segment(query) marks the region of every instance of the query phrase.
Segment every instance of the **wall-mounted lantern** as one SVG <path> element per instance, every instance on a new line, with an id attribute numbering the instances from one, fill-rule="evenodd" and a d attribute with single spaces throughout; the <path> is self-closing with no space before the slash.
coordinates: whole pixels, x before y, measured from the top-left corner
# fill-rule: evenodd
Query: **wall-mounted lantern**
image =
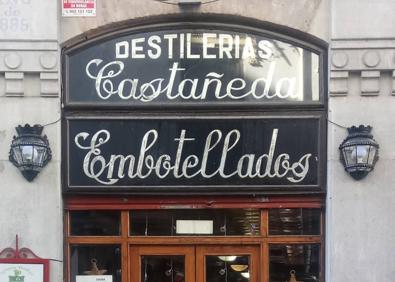
<path id="1" fill-rule="evenodd" d="M 348 129 L 348 134 L 347 138 L 343 141 L 339 147 L 340 153 L 340 158 L 343 164 L 345 169 L 354 179 L 359 180 L 363 178 L 371 171 L 372 171 L 378 159 L 378 152 L 379 146 L 377 142 L 373 139 L 373 135 L 370 133 L 373 127 L 360 125 L 359 127 L 353 126 Z"/>
<path id="2" fill-rule="evenodd" d="M 30 126 L 28 123 L 23 127 L 19 125 L 16 129 L 18 136 L 13 137 L 9 154 L 9 159 L 21 172 L 28 181 L 32 181 L 47 163 L 51 160 L 52 156 L 48 140 L 46 135 L 42 136 L 43 126 L 39 125 Z"/>

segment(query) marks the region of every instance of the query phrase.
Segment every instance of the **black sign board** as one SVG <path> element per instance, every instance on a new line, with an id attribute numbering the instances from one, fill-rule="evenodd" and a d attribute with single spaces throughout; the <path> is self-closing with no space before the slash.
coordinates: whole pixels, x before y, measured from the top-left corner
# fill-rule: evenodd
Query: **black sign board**
<path id="1" fill-rule="evenodd" d="M 276 116 L 207 116 L 203 117 L 181 116 L 160 116 L 155 118 L 146 116 L 124 117 L 115 116 L 107 117 L 69 117 L 65 120 L 67 140 L 64 144 L 66 182 L 64 186 L 65 192 L 116 192 L 120 191 L 134 193 L 144 192 L 211 193 L 257 193 L 278 192 L 280 188 L 295 192 L 310 191 L 317 191 L 321 189 L 320 176 L 323 172 L 323 165 L 320 129 L 322 125 L 321 115 L 305 116 L 298 115 L 291 118 Z"/>
<path id="2" fill-rule="evenodd" d="M 195 27 L 180 28 L 169 25 L 159 28 L 151 28 L 147 31 L 131 30 L 116 36 L 112 36 L 65 51 L 64 103 L 65 107 L 113 107 L 122 108 L 155 106 L 164 107 L 196 106 L 201 107 L 233 106 L 316 105 L 323 105 L 322 80 L 319 75 L 322 68 L 320 50 L 287 41 L 264 32 L 245 28 L 225 27 L 215 28 L 201 24 Z"/>

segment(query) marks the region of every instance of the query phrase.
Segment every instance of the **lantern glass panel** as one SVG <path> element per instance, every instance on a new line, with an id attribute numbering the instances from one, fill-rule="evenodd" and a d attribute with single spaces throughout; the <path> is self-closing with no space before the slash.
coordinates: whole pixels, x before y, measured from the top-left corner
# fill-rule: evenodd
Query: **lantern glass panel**
<path id="1" fill-rule="evenodd" d="M 370 150 L 369 155 L 368 162 L 371 166 L 374 162 L 374 160 L 377 153 L 377 151 L 376 147 L 372 146 L 370 146 Z"/>
<path id="2" fill-rule="evenodd" d="M 35 154 L 34 159 L 34 163 L 40 166 L 42 166 L 44 157 L 45 155 L 45 150 L 46 152 L 45 148 L 41 147 L 36 147 L 37 151 L 37 154 Z"/>
<path id="3" fill-rule="evenodd" d="M 40 147 L 34 146 L 33 162 L 35 164 L 39 164 L 41 154 L 40 149 Z"/>
<path id="4" fill-rule="evenodd" d="M 23 163 L 27 164 L 28 163 L 33 163 L 33 158 L 34 154 L 37 154 L 37 150 L 35 150 L 34 146 L 30 145 L 26 145 L 22 146 L 22 155 Z"/>
<path id="5" fill-rule="evenodd" d="M 343 150 L 344 158 L 347 165 L 352 165 L 356 164 L 356 147 L 354 146 L 348 146 L 350 147 L 345 147 Z"/>
<path id="6" fill-rule="evenodd" d="M 357 148 L 356 153 L 357 164 L 365 164 L 368 162 L 369 152 L 369 145 L 357 145 L 356 148 Z"/>
<path id="7" fill-rule="evenodd" d="M 13 155 L 15 160 L 18 164 L 22 163 L 22 151 L 20 146 L 16 146 L 12 148 L 13 152 Z"/>

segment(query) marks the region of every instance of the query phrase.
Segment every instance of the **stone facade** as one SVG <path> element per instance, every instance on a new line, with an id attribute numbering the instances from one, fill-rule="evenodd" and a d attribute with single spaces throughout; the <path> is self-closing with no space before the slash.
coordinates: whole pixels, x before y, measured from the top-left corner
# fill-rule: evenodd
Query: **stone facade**
<path id="1" fill-rule="evenodd" d="M 60 122 L 46 126 L 43 131 L 48 137 L 53 153 L 53 159 L 32 183 L 26 182 L 15 167 L 8 160 L 9 147 L 17 125 L 27 123 L 47 124 L 58 120 L 61 112 L 60 49 L 72 41 L 138 20 L 145 21 L 151 17 L 172 14 L 213 14 L 219 16 L 243 17 L 289 27 L 321 38 L 329 43 L 329 120 L 346 127 L 361 124 L 373 125 L 373 133 L 380 146 L 380 158 L 374 171 L 364 180 L 356 182 L 346 174 L 339 160 L 338 146 L 347 134 L 345 129 L 328 123 L 328 165 L 326 239 L 326 281 L 341 282 L 353 281 L 368 282 L 393 282 L 395 259 L 395 246 L 392 242 L 395 234 L 391 218 L 395 211 L 395 176 L 393 172 L 395 161 L 395 150 L 392 144 L 395 110 L 395 19 L 392 14 L 395 9 L 395 2 L 390 0 L 308 0 L 298 1 L 276 0 L 260 0 L 240 1 L 236 0 L 202 1 L 207 3 L 197 7 L 185 8 L 153 0 L 121 0 L 115 1 L 97 0 L 97 17 L 81 18 L 65 18 L 61 16 L 61 0 L 0 0 L 0 188 L 2 192 L 0 214 L 0 249 L 13 245 L 16 233 L 20 236 L 21 245 L 31 247 L 40 257 L 63 260 L 63 234 L 60 159 Z M 63 281 L 63 265 L 55 261 L 51 261 L 51 282 Z"/>
<path id="2" fill-rule="evenodd" d="M 15 126 L 27 124 L 45 124 L 58 120 L 60 116 L 59 46 L 58 37 L 59 20 L 58 15 L 58 1 L 48 0 L 19 0 L 17 1 L 0 1 L 0 145 L 0 173 L 2 196 L 0 218 L 1 225 L 0 232 L 0 249 L 15 246 L 15 234 L 20 236 L 20 247 L 30 247 L 40 257 L 63 260 L 63 252 L 62 243 L 63 239 L 62 206 L 62 201 L 60 189 L 60 124 L 58 123 L 44 128 L 44 132 L 48 137 L 53 153 L 53 159 L 40 175 L 32 183 L 28 183 L 14 166 L 8 160 L 11 138 L 16 135 Z M 62 281 L 63 271 L 63 263 L 51 262 L 51 281 Z"/>
<path id="3" fill-rule="evenodd" d="M 392 281 L 394 273 L 392 265 L 395 263 L 393 253 L 395 248 L 389 239 L 395 235 L 395 231 L 391 223 L 391 216 L 395 211 L 393 203 L 395 198 L 394 185 L 395 178 L 393 170 L 395 151 L 392 145 L 395 109 L 394 84 L 395 54 L 394 27 L 395 19 L 390 15 L 395 8 L 395 3 L 391 1 L 342 1 L 332 1 L 332 27 L 331 36 L 329 117 L 338 124 L 345 126 L 368 124 L 373 127 L 373 134 L 380 147 L 380 158 L 373 172 L 361 181 L 357 182 L 347 176 L 338 160 L 339 156 L 337 147 L 347 134 L 346 130 L 331 124 L 328 125 L 328 184 L 327 207 L 327 281 Z"/>

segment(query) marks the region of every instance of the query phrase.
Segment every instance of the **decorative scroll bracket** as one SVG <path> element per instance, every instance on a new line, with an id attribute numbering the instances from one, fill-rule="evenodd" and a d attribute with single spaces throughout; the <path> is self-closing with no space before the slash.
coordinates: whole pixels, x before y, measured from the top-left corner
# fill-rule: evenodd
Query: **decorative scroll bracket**
<path id="1" fill-rule="evenodd" d="M 10 247 L 3 249 L 5 250 L 0 251 L 0 259 L 29 259 L 33 258 L 34 259 L 43 259 L 39 257 L 33 252 L 33 251 L 28 248 L 19 248 L 19 238 L 17 234 L 16 237 L 16 245 L 15 249 Z"/>
<path id="2" fill-rule="evenodd" d="M 49 282 L 50 270 L 49 259 L 43 259 L 37 256 L 33 251 L 28 248 L 19 248 L 19 238 L 16 234 L 16 239 L 15 248 L 6 248 L 0 252 L 0 281 L 32 281 Z"/>

